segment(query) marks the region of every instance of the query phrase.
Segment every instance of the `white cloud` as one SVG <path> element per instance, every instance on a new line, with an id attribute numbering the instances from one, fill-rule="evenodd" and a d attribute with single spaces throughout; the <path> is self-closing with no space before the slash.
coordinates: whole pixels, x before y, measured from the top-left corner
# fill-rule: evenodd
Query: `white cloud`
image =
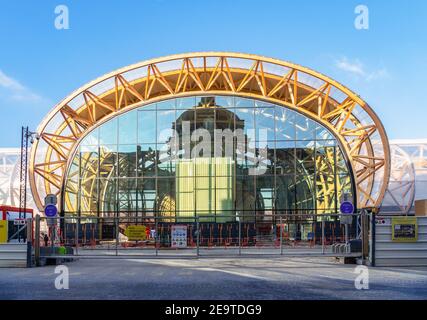
<path id="1" fill-rule="evenodd" d="M 368 82 L 371 81 L 384 78 L 388 78 L 390 76 L 388 70 L 384 67 L 376 70 L 368 71 L 365 66 L 360 60 L 356 59 L 352 61 L 349 60 L 345 57 L 335 61 L 335 66 L 339 69 L 348 73 L 356 77 L 357 78 L 361 78 Z"/>
<path id="2" fill-rule="evenodd" d="M 23 85 L 18 81 L 7 75 L 0 69 L 0 96 L 6 99 L 14 101 L 29 102 L 33 102 L 42 100 L 42 97 L 35 93 L 31 90 Z"/>

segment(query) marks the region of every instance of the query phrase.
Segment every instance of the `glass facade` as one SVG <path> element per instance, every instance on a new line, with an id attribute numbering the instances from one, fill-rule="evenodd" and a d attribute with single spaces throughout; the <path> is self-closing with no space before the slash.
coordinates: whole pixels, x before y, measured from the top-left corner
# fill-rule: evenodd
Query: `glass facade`
<path id="1" fill-rule="evenodd" d="M 80 142 L 67 173 L 63 201 L 65 215 L 99 216 L 104 217 L 118 216 L 145 217 L 158 216 L 176 218 L 194 216 L 208 216 L 206 221 L 224 222 L 233 220 L 236 214 L 244 216 L 248 219 L 268 219 L 276 214 L 309 213 L 337 213 L 339 200 L 343 193 L 353 194 L 351 174 L 337 140 L 325 127 L 301 114 L 284 107 L 257 100 L 228 96 L 195 96 L 168 100 L 140 107 L 111 119 L 90 132 Z"/>

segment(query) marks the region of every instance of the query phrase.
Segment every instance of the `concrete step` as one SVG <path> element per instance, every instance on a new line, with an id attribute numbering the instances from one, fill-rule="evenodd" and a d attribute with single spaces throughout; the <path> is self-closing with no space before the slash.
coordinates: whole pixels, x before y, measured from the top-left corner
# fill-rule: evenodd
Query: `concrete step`
<path id="1" fill-rule="evenodd" d="M 25 243 L 2 243 L 4 244 L 0 244 L 0 252 L 15 251 L 25 251 L 26 253 L 27 248 L 27 244 Z"/>
<path id="2" fill-rule="evenodd" d="M 17 259 L 26 259 L 28 253 L 20 251 L 16 252 L 12 251 L 8 251 L 6 252 L 0 252 L 0 260 Z"/>
<path id="3" fill-rule="evenodd" d="M 0 267 L 27 267 L 27 243 L 5 243 L 0 245 Z"/>
<path id="4" fill-rule="evenodd" d="M 13 260 L 1 260 L 0 258 L 0 268 L 23 268 L 27 267 L 27 263 L 26 259 L 24 260 L 20 259 L 16 260 L 12 259 Z"/>

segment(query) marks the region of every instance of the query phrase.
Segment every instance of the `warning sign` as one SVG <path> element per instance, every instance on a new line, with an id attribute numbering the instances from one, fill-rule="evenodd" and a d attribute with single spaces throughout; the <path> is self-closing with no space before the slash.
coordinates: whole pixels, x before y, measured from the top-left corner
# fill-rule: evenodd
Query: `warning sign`
<path id="1" fill-rule="evenodd" d="M 183 248 L 187 247 L 187 226 L 185 225 L 173 225 L 171 229 L 171 247 L 174 248 Z"/>
<path id="2" fill-rule="evenodd" d="M 418 237 L 418 232 L 417 217 L 392 217 L 392 238 L 393 242 L 416 242 Z"/>
<path id="3" fill-rule="evenodd" d="M 146 240 L 147 237 L 146 232 L 146 226 L 140 225 L 131 225 L 127 227 L 125 231 L 125 235 L 127 236 L 129 241 L 133 241 Z"/>
<path id="4" fill-rule="evenodd" d="M 6 220 L 0 220 L 0 243 L 6 243 L 8 239 L 8 221 Z"/>

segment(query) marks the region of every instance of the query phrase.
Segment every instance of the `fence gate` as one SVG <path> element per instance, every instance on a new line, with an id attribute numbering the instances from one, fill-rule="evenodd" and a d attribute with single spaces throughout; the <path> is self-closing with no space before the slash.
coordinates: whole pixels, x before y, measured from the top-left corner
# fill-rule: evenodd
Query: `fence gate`
<path id="1" fill-rule="evenodd" d="M 346 217 L 350 224 L 346 225 L 341 222 L 345 219 L 339 214 L 287 214 L 271 216 L 223 216 L 219 215 L 213 216 L 206 215 L 194 217 L 142 217 L 137 215 L 113 217 L 60 217 L 54 218 L 36 217 L 36 235 L 35 240 L 36 258 L 72 257 L 89 258 L 142 258 L 165 257 L 223 257 L 253 255 L 320 256 L 332 256 L 361 257 L 364 245 L 365 231 L 362 214 L 357 213 Z"/>

